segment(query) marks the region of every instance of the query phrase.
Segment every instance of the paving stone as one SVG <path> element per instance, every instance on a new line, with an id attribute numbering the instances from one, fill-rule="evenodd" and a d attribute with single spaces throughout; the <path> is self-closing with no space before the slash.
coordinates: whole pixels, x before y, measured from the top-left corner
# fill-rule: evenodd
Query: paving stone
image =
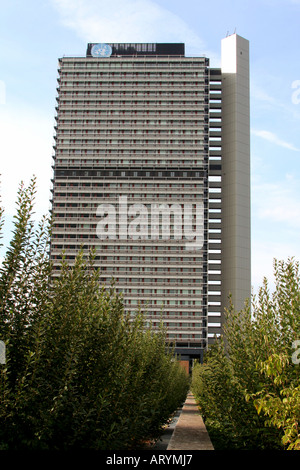
<path id="1" fill-rule="evenodd" d="M 194 397 L 192 393 L 189 393 L 183 407 L 168 445 L 167 450 L 214 450 L 214 449 L 204 423 L 199 411 Z"/>

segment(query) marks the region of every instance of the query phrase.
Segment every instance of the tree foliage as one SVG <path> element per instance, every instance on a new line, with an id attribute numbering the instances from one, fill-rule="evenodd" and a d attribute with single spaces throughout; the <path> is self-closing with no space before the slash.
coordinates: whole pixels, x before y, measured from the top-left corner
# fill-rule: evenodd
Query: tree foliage
<path id="1" fill-rule="evenodd" d="M 299 360 L 293 360 L 297 355 L 294 348 L 300 341 L 300 287 L 299 264 L 292 258 L 286 262 L 274 260 L 275 290 L 271 293 L 266 278 L 257 296 L 253 296 L 251 307 L 248 302 L 241 311 L 236 311 L 232 303 L 227 311 L 223 334 L 210 349 L 203 364 L 194 366 L 192 387 L 206 420 L 206 423 L 216 447 L 239 449 L 300 449 L 299 433 L 300 403 Z"/>
<path id="2" fill-rule="evenodd" d="M 112 285 L 109 289 L 101 285 L 99 272 L 94 266 L 92 252 L 88 258 L 80 251 L 72 268 L 63 260 L 59 277 L 51 278 L 51 265 L 48 254 L 49 246 L 50 220 L 45 217 L 36 228 L 33 218 L 33 206 L 35 194 L 35 180 L 26 188 L 22 184 L 19 189 L 13 235 L 0 270 L 0 339 L 6 343 L 6 364 L 0 366 L 0 449 L 70 449 L 79 448 L 102 450 L 135 448 L 147 439 L 155 439 L 161 434 L 162 427 L 184 399 L 188 389 L 188 378 L 171 351 L 166 349 L 166 338 L 163 325 L 159 332 L 145 327 L 143 312 L 138 312 L 133 319 L 125 312 L 122 298 Z"/>

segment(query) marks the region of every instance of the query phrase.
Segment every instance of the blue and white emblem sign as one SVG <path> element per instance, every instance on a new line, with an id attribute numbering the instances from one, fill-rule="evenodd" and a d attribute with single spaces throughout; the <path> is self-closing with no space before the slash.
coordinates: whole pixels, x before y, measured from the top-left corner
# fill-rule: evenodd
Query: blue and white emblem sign
<path id="1" fill-rule="evenodd" d="M 101 43 L 99 44 L 94 44 L 91 49 L 91 55 L 94 57 L 110 57 L 112 53 L 112 49 L 110 45 Z"/>

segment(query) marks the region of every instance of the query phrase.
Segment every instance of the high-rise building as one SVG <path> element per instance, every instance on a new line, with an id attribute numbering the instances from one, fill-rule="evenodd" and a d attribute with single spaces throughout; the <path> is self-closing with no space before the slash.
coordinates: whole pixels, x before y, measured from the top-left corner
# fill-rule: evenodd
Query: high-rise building
<path id="1" fill-rule="evenodd" d="M 126 310 L 134 313 L 140 307 L 147 312 L 147 318 L 155 328 L 162 319 L 167 329 L 169 340 L 183 357 L 199 357 L 221 331 L 223 312 L 230 291 L 237 309 L 251 293 L 250 268 L 250 149 L 249 126 L 249 45 L 247 40 L 235 34 L 222 40 L 222 68 L 212 68 L 207 57 L 186 57 L 184 44 L 88 44 L 86 57 L 66 57 L 59 59 L 59 68 L 52 205 L 53 229 L 51 244 L 51 258 L 54 264 L 54 275 L 58 275 L 62 249 L 68 262 L 72 264 L 81 246 L 96 249 L 96 263 L 101 269 L 103 283 L 109 286 L 112 278 L 123 295 Z"/>

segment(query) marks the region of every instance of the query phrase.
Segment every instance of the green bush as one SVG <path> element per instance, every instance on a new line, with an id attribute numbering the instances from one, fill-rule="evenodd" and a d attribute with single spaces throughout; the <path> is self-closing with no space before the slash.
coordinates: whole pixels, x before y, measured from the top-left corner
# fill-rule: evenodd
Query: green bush
<path id="1" fill-rule="evenodd" d="M 252 308 L 246 303 L 244 310 L 237 312 L 232 304 L 227 312 L 223 334 L 208 351 L 203 364 L 197 364 L 194 368 L 192 376 L 192 388 L 206 421 L 206 425 L 216 448 L 225 449 L 299 449 L 299 402 L 300 398 L 299 379 L 299 364 L 293 363 L 293 346 L 300 337 L 300 287 L 299 264 L 292 259 L 285 262 L 274 261 L 275 289 L 271 295 L 266 278 L 257 297 L 253 297 Z"/>
<path id="2" fill-rule="evenodd" d="M 188 388 L 188 378 L 171 351 L 166 349 L 166 337 L 163 325 L 157 333 L 150 327 L 146 328 L 143 313 L 139 311 L 133 319 L 124 310 L 122 296 L 117 294 L 113 286 L 109 289 L 101 287 L 99 273 L 94 267 L 92 253 L 87 260 L 81 251 L 72 268 L 63 260 L 59 277 L 54 280 L 51 276 L 51 266 L 48 255 L 50 222 L 45 217 L 36 229 L 32 214 L 35 191 L 35 179 L 28 187 L 19 189 L 13 236 L 0 270 L 0 339 L 6 342 L 6 365 L 0 365 L 0 449 L 84 449 L 107 450 L 132 449 L 141 445 L 144 441 L 157 438 L 162 431 L 162 427 L 185 398 Z"/>

